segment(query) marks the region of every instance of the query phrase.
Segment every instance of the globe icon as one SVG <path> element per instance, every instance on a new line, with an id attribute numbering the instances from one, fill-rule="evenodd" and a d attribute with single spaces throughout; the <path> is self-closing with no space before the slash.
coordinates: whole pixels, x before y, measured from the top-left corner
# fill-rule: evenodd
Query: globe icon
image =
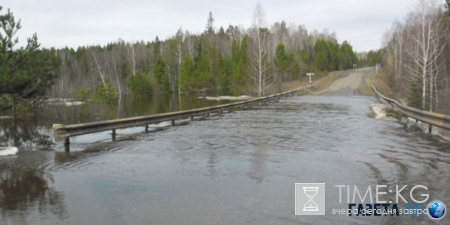
<path id="1" fill-rule="evenodd" d="M 446 209 L 445 206 L 442 202 L 438 201 L 434 201 L 430 203 L 428 207 L 428 212 L 429 216 L 435 219 L 439 219 L 443 217 L 445 214 Z"/>

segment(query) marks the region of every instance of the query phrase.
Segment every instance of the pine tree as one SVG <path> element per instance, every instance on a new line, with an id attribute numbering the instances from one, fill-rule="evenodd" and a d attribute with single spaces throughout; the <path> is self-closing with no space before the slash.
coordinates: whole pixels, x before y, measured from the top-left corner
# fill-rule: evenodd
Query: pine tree
<path id="1" fill-rule="evenodd" d="M 179 72 L 179 85 L 181 90 L 184 91 L 189 91 L 192 89 L 193 85 L 194 77 L 193 75 L 195 68 L 194 62 L 190 56 L 185 56 L 181 64 Z"/>
<path id="2" fill-rule="evenodd" d="M 286 51 L 284 44 L 279 44 L 276 49 L 274 62 L 277 73 L 277 77 L 279 92 L 282 92 L 282 83 L 283 79 L 286 75 L 287 69 L 293 64 L 294 60 L 294 56 Z"/>
<path id="3" fill-rule="evenodd" d="M 164 93 L 170 93 L 170 87 L 169 78 L 166 69 L 166 65 L 164 61 L 159 57 L 153 67 L 153 75 L 154 75 L 157 82 L 161 88 L 161 91 Z"/>
<path id="4" fill-rule="evenodd" d="M 56 64 L 57 62 L 53 53 L 48 51 L 43 51 L 39 49 L 40 45 L 36 34 L 27 40 L 27 46 L 15 49 L 16 44 L 20 41 L 15 36 L 21 28 L 20 21 L 17 21 L 9 9 L 7 13 L 0 16 L 0 96 L 1 108 L 6 109 L 12 109 L 14 121 L 15 125 L 17 122 L 17 106 L 21 103 L 27 103 L 39 97 L 45 96 L 47 92 L 54 82 Z"/>
<path id="5" fill-rule="evenodd" d="M 321 40 L 317 40 L 314 49 L 315 54 L 314 61 L 317 68 L 317 69 L 322 70 L 327 70 L 329 65 L 329 56 L 327 44 L 325 40 L 319 39 Z"/>

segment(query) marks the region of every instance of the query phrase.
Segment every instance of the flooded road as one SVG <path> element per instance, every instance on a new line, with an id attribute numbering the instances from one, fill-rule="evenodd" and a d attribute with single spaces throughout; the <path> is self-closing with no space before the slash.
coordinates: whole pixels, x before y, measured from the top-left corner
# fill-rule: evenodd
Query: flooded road
<path id="1" fill-rule="evenodd" d="M 155 132 L 144 133 L 142 128 L 132 128 L 117 132 L 122 135 L 119 142 L 109 142 L 108 133 L 80 136 L 73 140 L 72 153 L 62 152 L 63 146 L 59 144 L 50 149 L 56 151 L 20 151 L 18 156 L 0 159 L 0 215 L 2 224 L 348 224 L 435 224 L 429 217 L 352 217 L 331 214 L 332 209 L 347 208 L 349 204 L 339 204 L 338 199 L 338 190 L 335 185 L 354 185 L 366 189 L 368 185 L 424 185 L 429 188 L 430 200 L 439 200 L 450 206 L 450 177 L 447 172 L 450 167 L 450 143 L 425 134 L 409 124 L 392 119 L 376 120 L 370 116 L 370 107 L 377 99 L 360 96 L 302 96 L 286 99 L 257 109 L 233 112 L 203 120 L 179 124 L 174 127 L 167 127 L 163 124 L 154 127 Z M 294 216 L 294 183 L 326 183 L 326 216 Z M 448 216 L 436 224 L 448 224 Z"/>

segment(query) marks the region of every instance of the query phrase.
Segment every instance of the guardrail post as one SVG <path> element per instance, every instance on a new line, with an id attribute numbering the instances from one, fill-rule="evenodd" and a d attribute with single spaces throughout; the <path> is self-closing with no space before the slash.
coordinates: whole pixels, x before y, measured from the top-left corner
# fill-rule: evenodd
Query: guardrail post
<path id="1" fill-rule="evenodd" d="M 191 119 L 192 122 L 194 120 L 194 116 L 191 116 L 190 120 Z"/>
<path id="2" fill-rule="evenodd" d="M 147 123 L 145 126 L 145 131 L 148 132 L 149 125 Z"/>
<path id="3" fill-rule="evenodd" d="M 112 137 L 112 141 L 116 141 L 116 129 L 112 129 L 112 134 L 111 132 Z"/>
<path id="4" fill-rule="evenodd" d="M 64 146 L 66 147 L 70 146 L 70 137 L 66 137 L 64 142 Z"/>
<path id="5" fill-rule="evenodd" d="M 432 125 L 430 123 L 429 127 L 429 131 L 428 131 L 430 135 L 432 132 Z"/>
<path id="6" fill-rule="evenodd" d="M 175 126 L 175 120 L 172 120 L 171 122 L 172 126 Z"/>

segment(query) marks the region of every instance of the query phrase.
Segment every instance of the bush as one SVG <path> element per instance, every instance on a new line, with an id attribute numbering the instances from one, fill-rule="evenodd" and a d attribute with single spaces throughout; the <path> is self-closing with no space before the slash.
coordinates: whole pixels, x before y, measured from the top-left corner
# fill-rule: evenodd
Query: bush
<path id="1" fill-rule="evenodd" d="M 408 102 L 408 106 L 419 109 L 425 110 L 427 109 L 422 106 L 422 90 L 420 86 L 419 85 L 420 79 L 416 79 L 418 80 L 416 82 L 411 84 L 411 88 L 409 90 Z"/>
<path id="2" fill-rule="evenodd" d="M 153 82 L 149 76 L 137 70 L 136 74 L 128 78 L 127 83 L 128 86 L 131 90 L 134 99 L 135 98 L 142 98 L 151 97 L 153 94 Z"/>
<path id="3" fill-rule="evenodd" d="M 80 88 L 79 87 L 76 91 L 76 100 L 79 101 L 84 101 L 82 102 L 89 100 L 89 99 L 91 96 L 93 91 L 91 90 Z"/>
<path id="4" fill-rule="evenodd" d="M 101 104 L 106 103 L 107 105 L 111 105 L 117 103 L 118 97 L 115 92 L 115 90 L 112 86 L 112 85 L 109 81 L 109 79 L 106 79 L 105 84 L 100 84 L 95 91 L 93 97 L 93 101 L 98 104 Z"/>

